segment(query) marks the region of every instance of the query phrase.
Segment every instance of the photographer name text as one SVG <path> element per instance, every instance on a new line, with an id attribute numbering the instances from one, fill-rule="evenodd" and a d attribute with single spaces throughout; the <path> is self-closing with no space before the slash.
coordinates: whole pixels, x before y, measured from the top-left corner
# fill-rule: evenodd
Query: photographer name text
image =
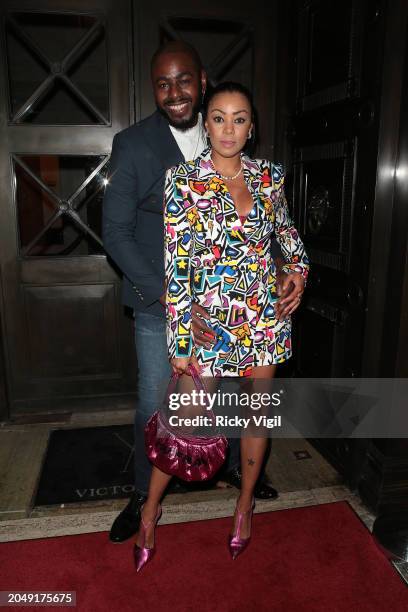
<path id="1" fill-rule="evenodd" d="M 244 429 L 248 428 L 251 422 L 257 427 L 262 427 L 270 429 L 277 427 L 281 427 L 281 416 L 266 417 L 262 415 L 258 416 L 254 415 L 249 418 L 234 416 L 231 417 L 218 415 L 213 418 L 201 415 L 193 417 L 180 417 L 177 415 L 172 415 L 169 419 L 169 424 L 173 427 L 215 427 L 239 427 Z"/>

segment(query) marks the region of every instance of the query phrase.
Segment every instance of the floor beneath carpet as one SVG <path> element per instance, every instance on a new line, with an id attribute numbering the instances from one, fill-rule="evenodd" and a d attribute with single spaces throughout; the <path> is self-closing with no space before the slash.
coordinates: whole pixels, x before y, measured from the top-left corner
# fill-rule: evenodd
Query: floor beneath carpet
<path id="1" fill-rule="evenodd" d="M 114 516 L 126 504 L 126 500 L 107 500 L 77 504 L 67 504 L 59 506 L 31 507 L 46 450 L 49 433 L 53 429 L 97 426 L 132 423 L 133 411 L 70 414 L 66 419 L 45 423 L 13 425 L 5 424 L 0 428 L 0 540 L 38 537 L 43 534 L 58 535 L 108 529 Z M 356 508 L 364 522 L 370 527 L 374 518 L 369 512 L 342 482 L 341 477 L 334 469 L 305 439 L 275 439 L 267 468 L 267 474 L 272 484 L 280 493 L 279 499 L 272 502 L 258 501 L 257 511 L 274 510 L 309 505 L 344 499 L 348 499 Z M 165 500 L 163 522 L 178 522 L 231 515 L 237 490 L 230 488 L 222 489 L 170 495 Z"/>
<path id="2" fill-rule="evenodd" d="M 46 451 L 49 434 L 52 429 L 85 427 L 132 423 L 133 411 L 117 411 L 74 414 L 45 423 L 25 424 L 0 424 L 0 542 L 92 532 L 107 531 L 120 510 L 125 506 L 127 500 L 112 500 L 44 507 L 32 507 L 33 500 Z M 274 511 L 289 508 L 314 505 L 339 500 L 348 500 L 370 531 L 375 517 L 362 503 L 359 497 L 350 491 L 334 468 L 304 439 L 275 439 L 266 472 L 271 483 L 279 492 L 279 498 L 274 501 L 257 501 L 256 512 Z M 190 493 L 168 495 L 163 505 L 162 524 L 223 517 L 232 515 L 237 491 L 231 487 Z M 402 578 L 408 583 L 408 563 L 397 563 L 396 567 Z"/>

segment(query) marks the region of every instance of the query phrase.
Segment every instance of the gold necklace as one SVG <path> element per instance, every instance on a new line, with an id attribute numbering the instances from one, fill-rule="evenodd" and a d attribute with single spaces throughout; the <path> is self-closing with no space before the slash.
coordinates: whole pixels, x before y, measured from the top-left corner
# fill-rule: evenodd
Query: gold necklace
<path id="1" fill-rule="evenodd" d="M 237 178 L 241 173 L 243 168 L 242 161 L 241 162 L 240 168 L 238 172 L 235 175 L 231 176 L 225 176 L 221 174 L 221 173 L 217 171 L 211 157 L 210 158 L 210 164 L 214 172 L 219 174 L 220 177 L 224 180 L 233 180 Z"/>

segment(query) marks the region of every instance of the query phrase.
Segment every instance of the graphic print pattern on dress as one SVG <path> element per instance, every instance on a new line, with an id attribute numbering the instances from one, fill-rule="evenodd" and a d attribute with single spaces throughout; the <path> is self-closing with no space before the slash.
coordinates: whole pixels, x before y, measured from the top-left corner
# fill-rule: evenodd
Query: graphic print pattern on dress
<path id="1" fill-rule="evenodd" d="M 307 279 L 309 265 L 303 244 L 290 218 L 284 192 L 284 176 L 282 167 L 260 159 L 253 160 L 242 154 L 244 178 L 255 204 L 243 223 L 240 218 L 226 184 L 212 168 L 210 162 L 211 149 L 207 150 L 193 162 L 181 164 L 167 171 L 165 183 L 165 257 L 167 336 L 170 358 L 191 356 L 194 346 L 191 330 L 191 312 L 192 300 L 203 306 L 210 315 L 209 325 L 217 335 L 216 344 L 209 350 L 198 346 L 195 351 L 203 376 L 250 376 L 253 367 L 280 363 L 291 357 L 291 318 L 280 321 L 276 317 L 274 304 L 278 298 L 276 291 L 276 269 L 271 253 L 271 238 L 275 236 L 286 261 L 284 272 L 298 271 Z"/>

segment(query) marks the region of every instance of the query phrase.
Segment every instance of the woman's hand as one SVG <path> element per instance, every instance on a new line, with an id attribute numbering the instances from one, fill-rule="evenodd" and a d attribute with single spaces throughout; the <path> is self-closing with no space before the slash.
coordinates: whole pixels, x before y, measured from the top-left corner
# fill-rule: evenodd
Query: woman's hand
<path id="1" fill-rule="evenodd" d="M 191 374 L 188 368 L 191 364 L 199 373 L 200 371 L 198 362 L 195 355 L 191 355 L 190 357 L 176 358 L 170 359 L 170 363 L 173 369 L 173 372 L 179 374 L 179 375 L 184 374 L 191 376 Z"/>
<path id="2" fill-rule="evenodd" d="M 297 309 L 301 301 L 304 290 L 305 283 L 304 278 L 299 272 L 293 272 L 289 274 L 281 273 L 282 274 L 279 285 L 278 292 L 280 296 L 279 300 L 276 303 L 276 313 L 280 321 L 285 319 Z"/>
<path id="3" fill-rule="evenodd" d="M 197 346 L 204 346 L 206 349 L 211 350 L 212 346 L 216 341 L 216 333 L 205 324 L 204 320 L 210 320 L 210 317 L 207 311 L 201 306 L 194 302 L 192 304 L 192 331 L 194 339 L 194 344 Z"/>

